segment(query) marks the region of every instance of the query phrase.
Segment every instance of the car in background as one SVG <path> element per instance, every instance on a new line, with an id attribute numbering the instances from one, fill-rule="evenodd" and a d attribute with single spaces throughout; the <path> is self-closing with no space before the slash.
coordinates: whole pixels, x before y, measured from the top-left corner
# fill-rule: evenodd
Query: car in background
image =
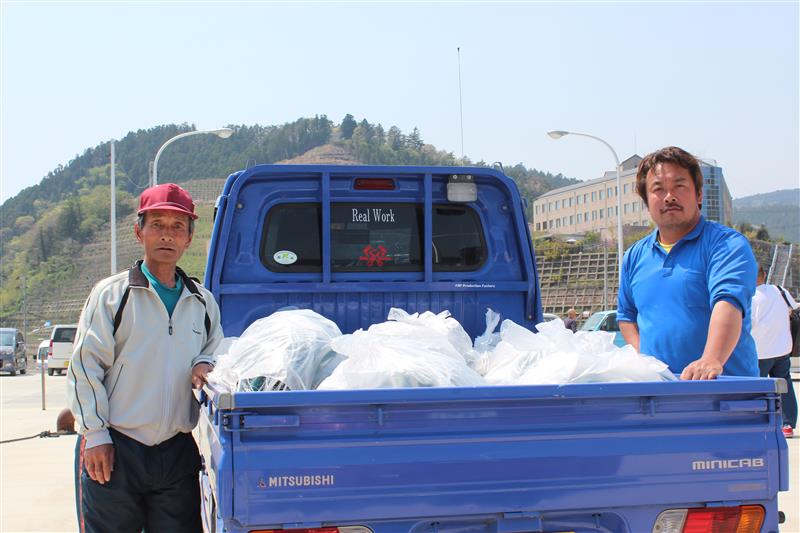
<path id="1" fill-rule="evenodd" d="M 25 374 L 27 365 L 27 357 L 25 349 L 25 341 L 22 332 L 16 328 L 0 328 L 0 372 L 7 372 L 13 377 L 16 373 Z"/>
<path id="2" fill-rule="evenodd" d="M 598 311 L 590 316 L 584 324 L 580 328 L 581 331 L 607 331 L 615 334 L 614 340 L 614 344 L 620 347 L 627 345 L 619 329 L 615 310 Z"/>
<path id="3" fill-rule="evenodd" d="M 43 363 L 46 367 L 49 350 L 50 342 L 49 338 L 40 342 L 35 358 L 37 370 L 40 370 Z"/>
<path id="4" fill-rule="evenodd" d="M 543 322 L 548 322 L 559 318 L 558 315 L 550 313 L 543 313 Z"/>
<path id="5" fill-rule="evenodd" d="M 69 363 L 72 355 L 73 343 L 76 335 L 77 327 L 76 323 L 71 325 L 54 325 L 52 331 L 49 344 L 49 350 L 47 360 L 47 372 L 51 377 L 55 374 L 63 374 L 69 366 Z"/>

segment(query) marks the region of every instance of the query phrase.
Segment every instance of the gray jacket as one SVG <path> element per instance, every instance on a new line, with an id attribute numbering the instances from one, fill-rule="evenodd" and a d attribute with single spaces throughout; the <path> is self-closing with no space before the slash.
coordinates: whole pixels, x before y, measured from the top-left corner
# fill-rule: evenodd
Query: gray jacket
<path id="1" fill-rule="evenodd" d="M 181 432 L 190 432 L 198 421 L 198 406 L 191 389 L 191 370 L 199 362 L 213 363 L 213 352 L 223 338 L 219 309 L 211 293 L 177 269 L 185 287 L 170 318 L 162 301 L 141 270 L 141 261 L 129 270 L 107 278 L 94 287 L 82 311 L 67 379 L 69 404 L 89 448 L 112 442 L 108 431 L 110 427 L 148 446 L 158 444 Z M 127 290 L 128 295 L 116 329 L 114 321 Z"/>

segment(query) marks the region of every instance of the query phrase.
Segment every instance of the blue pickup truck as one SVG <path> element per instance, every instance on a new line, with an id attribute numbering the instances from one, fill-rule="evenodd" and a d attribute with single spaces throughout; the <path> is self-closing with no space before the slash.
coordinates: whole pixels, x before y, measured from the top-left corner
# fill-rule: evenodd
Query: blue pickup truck
<path id="1" fill-rule="evenodd" d="M 207 386 L 200 396 L 201 414 L 196 434 L 204 461 L 202 475 L 204 526 L 210 532 L 361 533 L 778 532 L 777 492 L 788 489 L 788 454 L 780 423 L 780 379 L 723 378 L 714 381 L 326 391 L 230 392 Z M 255 166 L 230 176 L 217 203 L 205 282 L 219 302 L 225 335 L 236 336 L 255 320 L 286 306 L 314 309 L 348 332 L 384 321 L 391 306 L 412 312 L 449 310 L 473 338 L 482 332 L 487 307 L 530 329 L 542 319 L 536 264 L 521 197 L 513 180 L 489 168 L 337 166 Z"/>

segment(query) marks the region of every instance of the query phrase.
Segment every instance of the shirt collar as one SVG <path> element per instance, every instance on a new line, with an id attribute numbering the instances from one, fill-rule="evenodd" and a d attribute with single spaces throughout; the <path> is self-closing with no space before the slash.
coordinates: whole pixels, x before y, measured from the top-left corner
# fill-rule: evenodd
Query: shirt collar
<path id="1" fill-rule="evenodd" d="M 702 213 L 698 221 L 698 222 L 692 230 L 673 245 L 677 245 L 679 242 L 693 240 L 697 239 L 701 234 L 706 223 L 706 222 Z M 650 246 L 658 246 L 658 227 L 648 236 Z"/>

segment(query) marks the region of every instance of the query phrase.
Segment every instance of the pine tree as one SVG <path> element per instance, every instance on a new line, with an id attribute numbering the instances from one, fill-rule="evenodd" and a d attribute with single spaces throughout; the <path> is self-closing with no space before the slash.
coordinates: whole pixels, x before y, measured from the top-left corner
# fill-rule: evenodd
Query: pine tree
<path id="1" fill-rule="evenodd" d="M 354 119 L 353 115 L 347 113 L 343 120 L 340 127 L 341 137 L 343 139 L 351 139 L 355 130 L 357 123 Z"/>

